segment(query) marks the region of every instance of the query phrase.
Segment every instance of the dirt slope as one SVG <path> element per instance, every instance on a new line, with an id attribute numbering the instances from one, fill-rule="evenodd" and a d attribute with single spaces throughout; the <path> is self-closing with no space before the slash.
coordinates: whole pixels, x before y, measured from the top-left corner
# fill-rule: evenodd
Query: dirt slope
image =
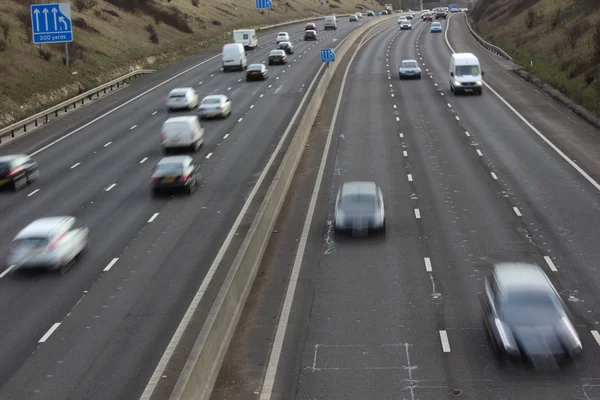
<path id="1" fill-rule="evenodd" d="M 470 14 L 476 31 L 489 41 L 501 47 L 532 73 L 562 91 L 573 100 L 600 116 L 600 0 L 479 0 Z"/>
<path id="2" fill-rule="evenodd" d="M 255 0 L 158 0 L 71 0 L 74 31 L 74 42 L 70 44 L 71 69 L 63 64 L 64 45 L 45 45 L 43 50 L 32 44 L 29 5 L 34 3 L 55 2 L 47 0 L 0 0 L 0 127 L 15 121 L 137 68 L 158 68 L 213 45 L 226 41 L 232 29 L 273 23 L 325 14 L 354 12 L 362 8 L 379 8 L 375 0 L 322 0 L 325 6 L 320 6 L 320 0 L 273 0 L 274 8 L 269 12 L 255 9 Z"/>

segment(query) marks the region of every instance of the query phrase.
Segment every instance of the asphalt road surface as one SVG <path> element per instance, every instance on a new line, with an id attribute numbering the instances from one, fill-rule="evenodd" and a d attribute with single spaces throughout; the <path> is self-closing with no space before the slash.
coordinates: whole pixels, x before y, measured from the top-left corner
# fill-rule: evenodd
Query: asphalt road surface
<path id="1" fill-rule="evenodd" d="M 261 393 L 261 399 L 540 399 L 600 399 L 599 344 L 595 339 L 600 319 L 598 260 L 599 194 L 594 180 L 598 132 L 527 84 L 515 81 L 504 62 L 473 43 L 459 15 L 441 23 L 450 24 L 449 40 L 456 52 L 472 52 L 480 57 L 489 83 L 503 99 L 486 87 L 482 96 L 453 96 L 448 87 L 448 67 L 451 53 L 443 33 L 430 33 L 429 24 L 416 20 L 411 31 L 385 30 L 364 45 L 352 64 L 339 110 L 324 175 L 313 214 L 306 214 L 314 183 L 322 154 L 311 147 L 307 152 L 304 168 L 293 183 L 291 201 L 287 204 L 246 311 L 252 315 L 242 321 L 217 387 L 231 399 L 244 399 L 251 387 L 260 392 L 274 354 L 280 357 L 272 395 Z M 572 311 L 584 348 L 584 356 L 558 373 L 539 373 L 523 366 L 501 367 L 496 361 L 484 328 L 478 297 L 491 264 L 501 261 L 533 261 L 543 267 Z M 335 197 L 342 182 L 372 179 L 383 189 L 387 224 L 387 235 L 362 238 L 336 236 L 331 229 Z M 423 67 L 423 80 L 399 81 L 396 68 L 403 59 L 417 59 Z M 281 328 L 281 309 L 290 313 L 282 349 L 270 346 Z M 329 127 L 337 93 L 331 93 L 321 113 L 321 124 Z M 317 131 L 310 144 L 322 150 L 327 129 Z M 290 280 L 297 285 L 291 309 L 285 291 Z M 548 138 L 565 153 L 561 156 L 544 138 Z M 246 391 L 236 395 L 227 387 L 243 387 Z M 313 223 L 305 232 L 305 217 Z M 301 269 L 295 267 L 299 253 Z M 513 111 L 501 99 L 513 104 Z"/>
<path id="2" fill-rule="evenodd" d="M 277 29 L 289 32 L 295 47 L 287 66 L 269 66 L 269 79 L 263 82 L 246 82 L 242 72 L 223 73 L 220 68 L 219 50 L 209 51 L 145 78 L 0 149 L 0 154 L 33 153 L 42 173 L 39 181 L 18 193 L 0 192 L 0 217 L 2 221 L 0 254 L 5 254 L 15 234 L 35 218 L 53 215 L 74 215 L 90 227 L 90 251 L 65 274 L 15 272 L 0 275 L 0 399 L 134 399 L 140 396 L 180 321 L 253 186 L 299 105 L 320 65 L 320 47 L 334 47 L 366 19 L 358 23 L 348 23 L 344 18 L 337 31 L 324 32 L 319 21 L 319 42 L 306 42 L 302 39 L 304 23 Z M 206 132 L 204 145 L 194 157 L 202 166 L 203 186 L 192 196 L 152 199 L 148 185 L 151 169 L 162 156 L 159 147 L 160 126 L 170 116 L 165 109 L 165 99 L 170 89 L 189 86 L 198 90 L 201 96 L 223 93 L 233 100 L 233 113 L 228 119 L 203 122 Z M 266 62 L 268 52 L 275 47 L 276 30 L 260 37 L 258 50 L 249 52 L 249 63 Z M 189 111 L 171 115 L 189 115 L 196 111 Z"/>

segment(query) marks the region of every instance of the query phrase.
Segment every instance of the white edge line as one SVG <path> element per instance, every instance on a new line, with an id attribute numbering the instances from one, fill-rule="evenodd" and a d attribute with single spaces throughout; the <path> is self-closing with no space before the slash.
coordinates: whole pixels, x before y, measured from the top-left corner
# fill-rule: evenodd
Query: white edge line
<path id="1" fill-rule="evenodd" d="M 306 218 L 305 220 L 292 271 L 289 281 L 274 341 L 261 391 L 260 400 L 270 400 L 272 393 L 288 323 L 296 287 L 312 221 L 321 184 L 335 126 L 340 105 L 342 102 L 342 96 L 346 87 L 345 83 L 353 61 L 357 53 L 366 42 L 383 30 L 379 31 L 365 40 L 369 32 L 375 28 L 374 25 L 365 35 L 353 54 L 346 68 L 339 93 L 323 154 Z"/>
<path id="2" fill-rule="evenodd" d="M 294 115 L 258 179 L 236 219 L 206 275 L 170 341 L 156 367 L 144 391 L 140 397 L 140 400 L 149 400 L 153 393 L 182 336 L 213 278 L 238 229 L 257 193 L 288 136 L 303 107 L 307 100 L 312 88 L 319 77 L 324 65 L 322 64 L 310 84 Z M 335 48 L 339 47 L 344 41 L 344 38 Z"/>
<path id="3" fill-rule="evenodd" d="M 598 345 L 600 346 L 600 335 L 597 330 L 591 330 L 591 333 Z"/>
<path id="4" fill-rule="evenodd" d="M 444 353 L 448 353 L 451 352 L 449 341 L 446 330 L 440 330 L 439 333 L 443 351 Z"/>
<path id="5" fill-rule="evenodd" d="M 3 271 L 0 275 L 0 279 L 7 275 L 8 274 L 14 269 L 17 267 L 15 266 L 17 265 L 13 264 Z"/>
<path id="6" fill-rule="evenodd" d="M 152 222 L 158 217 L 159 213 L 154 213 L 148 221 L 148 223 L 151 223 Z"/>
<path id="7" fill-rule="evenodd" d="M 544 259 L 551 270 L 551 271 L 556 272 L 558 271 L 554 263 L 550 257 L 548 256 L 544 256 Z"/>
<path id="8" fill-rule="evenodd" d="M 428 272 L 432 272 L 432 266 L 431 261 L 429 257 L 425 257 L 424 260 L 427 273 Z"/>
<path id="9" fill-rule="evenodd" d="M 566 161 L 590 183 L 598 190 L 600 191 L 600 184 L 595 180 L 571 159 L 551 141 L 536 128 L 505 99 L 500 94 L 484 81 L 483 84 L 499 99 L 524 123 Z M 445 38 L 447 45 L 452 52 L 453 53 L 457 53 L 450 44 L 448 38 L 449 23 L 446 23 Z M 453 16 L 452 14 L 449 19 Z"/>
<path id="10" fill-rule="evenodd" d="M 54 323 L 50 328 L 38 342 L 39 343 L 44 343 L 52 334 L 61 324 L 60 322 L 58 323 Z"/>
<path id="11" fill-rule="evenodd" d="M 113 258 L 107 265 L 103 270 L 105 272 L 110 270 L 116 263 L 119 259 L 120 258 Z"/>

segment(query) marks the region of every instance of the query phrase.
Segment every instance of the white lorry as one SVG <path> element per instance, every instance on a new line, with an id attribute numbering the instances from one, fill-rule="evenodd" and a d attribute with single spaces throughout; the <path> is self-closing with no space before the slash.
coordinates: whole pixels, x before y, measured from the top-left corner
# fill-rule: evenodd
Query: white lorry
<path id="1" fill-rule="evenodd" d="M 242 29 L 238 30 L 234 30 L 233 35 L 234 43 L 238 43 L 242 44 L 246 48 L 250 49 L 254 49 L 258 46 L 258 41 L 255 29 Z"/>
<path id="2" fill-rule="evenodd" d="M 391 4 L 385 4 L 385 8 L 388 12 L 389 13 L 391 14 L 393 11 L 393 5 Z"/>

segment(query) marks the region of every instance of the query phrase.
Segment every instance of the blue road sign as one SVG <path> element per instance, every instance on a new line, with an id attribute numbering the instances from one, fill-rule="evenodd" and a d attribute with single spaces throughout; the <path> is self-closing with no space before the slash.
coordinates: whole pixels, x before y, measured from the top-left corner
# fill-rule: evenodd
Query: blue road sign
<path id="1" fill-rule="evenodd" d="M 333 50 L 329 48 L 327 48 L 321 50 L 321 61 L 324 63 L 335 62 L 335 54 Z"/>
<path id="2" fill-rule="evenodd" d="M 376 12 L 376 14 L 374 15 L 378 16 L 376 17 L 381 16 L 381 12 Z"/>
<path id="3" fill-rule="evenodd" d="M 269 9 L 273 7 L 272 5 L 272 1 L 270 0 L 256 0 L 256 8 L 259 9 Z"/>
<path id="4" fill-rule="evenodd" d="M 35 4 L 30 6 L 32 24 L 33 42 L 37 44 L 46 43 L 54 43 L 71 42 L 73 38 L 70 3 L 56 3 L 54 4 Z"/>

